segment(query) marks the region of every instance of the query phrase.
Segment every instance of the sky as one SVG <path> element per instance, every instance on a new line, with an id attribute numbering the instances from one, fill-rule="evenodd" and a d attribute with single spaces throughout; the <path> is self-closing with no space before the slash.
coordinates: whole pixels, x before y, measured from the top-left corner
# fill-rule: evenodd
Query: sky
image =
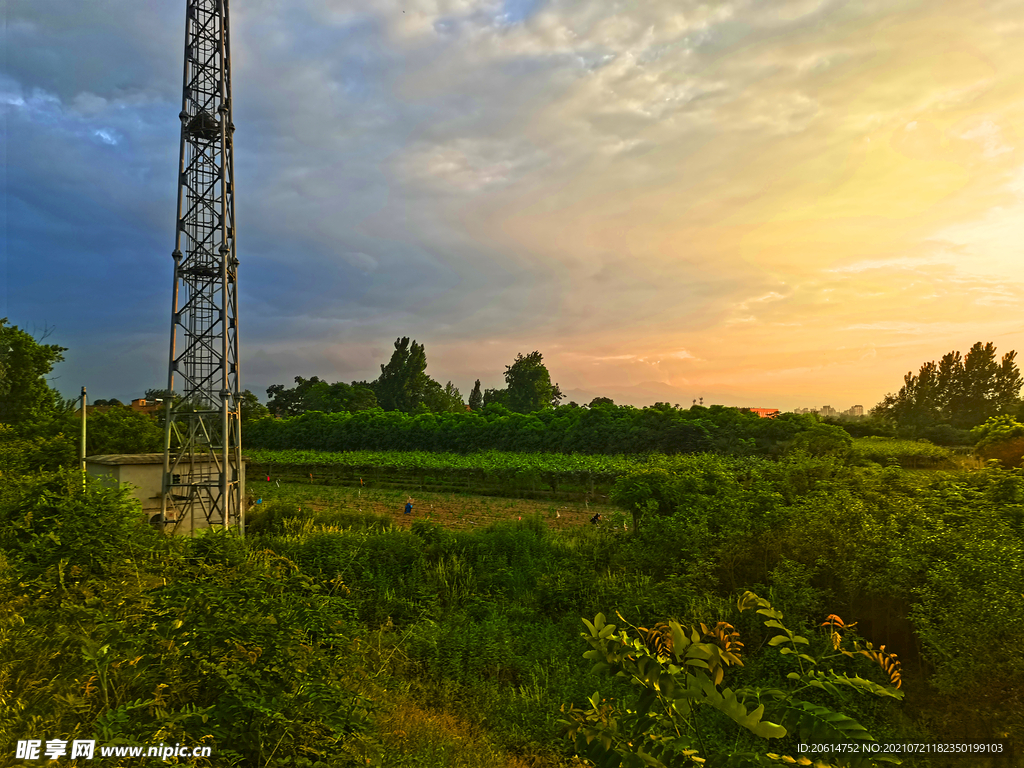
<path id="1" fill-rule="evenodd" d="M 517 354 L 538 350 L 562 391 L 582 405 L 598 395 L 641 407 L 657 401 L 779 408 L 872 406 L 928 360 L 990 340 L 1001 354 L 1024 346 L 1024 157 L 1017 150 L 1024 131 L 1024 1 L 781 0 L 698 3 L 681 0 L 232 0 L 231 12 L 241 383 L 264 399 L 266 387 L 302 376 L 341 382 L 376 378 L 401 335 L 425 344 L 429 375 L 468 394 L 475 379 L 496 388 Z M 0 39 L 0 317 L 68 349 L 51 382 L 69 398 L 86 385 L 92 398 L 135 398 L 167 382 L 185 1 L 159 0 L 3 0 Z"/>

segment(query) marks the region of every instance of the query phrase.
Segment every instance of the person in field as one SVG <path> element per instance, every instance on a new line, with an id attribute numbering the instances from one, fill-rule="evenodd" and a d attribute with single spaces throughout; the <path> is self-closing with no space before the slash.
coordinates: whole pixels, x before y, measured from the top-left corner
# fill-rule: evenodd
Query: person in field
<path id="1" fill-rule="evenodd" d="M 411 515 L 413 507 L 412 500 L 410 496 L 405 506 L 404 515 Z"/>

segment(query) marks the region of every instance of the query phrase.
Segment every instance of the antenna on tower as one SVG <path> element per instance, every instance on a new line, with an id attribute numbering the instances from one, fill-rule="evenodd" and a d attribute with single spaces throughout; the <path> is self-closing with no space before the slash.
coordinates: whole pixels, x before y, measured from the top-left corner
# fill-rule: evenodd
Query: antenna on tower
<path id="1" fill-rule="evenodd" d="M 238 524 L 244 534 L 244 479 L 241 458 L 240 399 L 237 309 L 237 260 L 235 252 L 235 224 L 228 0 L 187 0 L 177 204 L 168 383 L 161 512 L 163 520 L 176 527 L 187 519 L 192 533 L 198 527 Z M 175 393 L 176 375 L 180 386 Z"/>

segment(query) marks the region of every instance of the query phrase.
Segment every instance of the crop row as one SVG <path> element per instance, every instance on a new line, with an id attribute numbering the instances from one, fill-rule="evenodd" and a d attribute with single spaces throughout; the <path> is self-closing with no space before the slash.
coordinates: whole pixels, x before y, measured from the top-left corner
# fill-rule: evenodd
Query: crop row
<path id="1" fill-rule="evenodd" d="M 540 453 L 484 452 L 470 454 L 441 453 L 421 451 L 366 451 L 326 452 L 307 450 L 283 450 L 249 449 L 245 451 L 251 467 L 325 474 L 341 479 L 359 477 L 378 478 L 384 475 L 394 479 L 404 476 L 412 478 L 429 476 L 453 482 L 470 480 L 480 482 L 534 479 L 553 488 L 560 484 L 606 483 L 634 469 L 656 467 L 672 470 L 687 457 L 654 454 L 647 456 L 572 455 Z"/>

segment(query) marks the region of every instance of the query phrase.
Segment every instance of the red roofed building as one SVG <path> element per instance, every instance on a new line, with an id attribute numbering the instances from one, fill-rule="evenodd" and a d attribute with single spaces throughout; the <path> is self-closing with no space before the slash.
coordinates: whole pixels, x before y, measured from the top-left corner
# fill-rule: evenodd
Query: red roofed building
<path id="1" fill-rule="evenodd" d="M 765 408 L 744 408 L 740 410 L 747 410 L 757 415 L 761 418 L 774 418 L 781 412 L 777 409 Z"/>

